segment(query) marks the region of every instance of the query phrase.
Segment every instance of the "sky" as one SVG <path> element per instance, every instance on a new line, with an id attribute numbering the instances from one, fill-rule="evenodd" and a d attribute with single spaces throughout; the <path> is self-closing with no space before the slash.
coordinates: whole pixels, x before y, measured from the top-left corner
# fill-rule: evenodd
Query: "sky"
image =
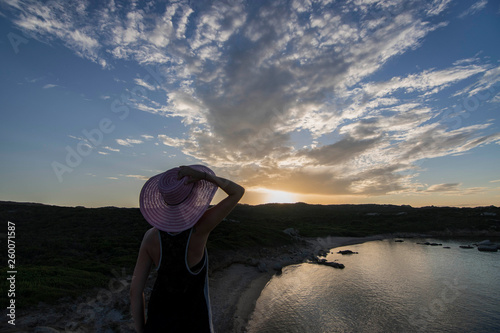
<path id="1" fill-rule="evenodd" d="M 414 0 L 194 1 L 47 1 L 0 0 L 0 60 L 1 124 L 0 200 L 91 207 L 137 207 L 140 189 L 149 177 L 180 165 L 205 164 L 220 176 L 234 181 L 247 188 L 241 203 L 302 202 L 314 204 L 355 204 L 368 203 L 422 206 L 483 206 L 500 204 L 500 3 L 496 1 Z M 218 192 L 216 201 L 225 196 Z"/>

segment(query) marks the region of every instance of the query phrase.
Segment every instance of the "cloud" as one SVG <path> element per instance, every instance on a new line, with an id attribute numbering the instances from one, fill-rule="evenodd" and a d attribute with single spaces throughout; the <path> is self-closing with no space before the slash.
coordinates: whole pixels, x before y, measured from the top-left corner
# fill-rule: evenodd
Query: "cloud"
<path id="1" fill-rule="evenodd" d="M 47 84 L 43 86 L 43 89 L 50 89 L 58 86 L 59 85 L 51 84 Z"/>
<path id="2" fill-rule="evenodd" d="M 456 66 L 452 68 L 440 70 L 426 70 L 417 74 L 412 74 L 402 78 L 393 76 L 392 80 L 366 84 L 363 89 L 368 95 L 376 97 L 390 95 L 400 90 L 406 93 L 423 93 L 424 96 L 437 93 L 446 88 L 456 83 L 464 80 L 474 75 L 486 72 L 486 68 L 476 65 L 469 65 L 467 66 Z"/>
<path id="3" fill-rule="evenodd" d="M 104 146 L 101 148 L 106 149 L 113 152 L 118 152 L 121 150 L 119 149 L 113 148 L 108 146 Z"/>
<path id="4" fill-rule="evenodd" d="M 157 90 L 155 86 L 150 84 L 151 83 L 145 82 L 143 79 L 137 78 L 133 80 L 137 85 L 141 86 L 151 91 Z"/>
<path id="5" fill-rule="evenodd" d="M 196 127 L 183 139 L 166 139 L 163 143 L 180 148 L 188 155 L 221 167 L 236 161 L 249 166 L 238 173 L 267 173 L 268 177 L 250 177 L 248 183 L 262 182 L 286 189 L 287 184 L 269 180 L 277 174 L 293 174 L 290 178 L 297 182 L 303 177 L 309 179 L 313 170 L 324 170 L 314 174 L 322 179 L 314 188 L 318 191 L 323 180 L 332 193 L 384 193 L 414 188 L 409 177 L 404 177 L 397 173 L 415 169 L 414 163 L 422 159 L 466 152 L 483 143 L 495 141 L 494 137 L 481 137 L 476 133 L 485 127 L 470 127 L 454 131 L 447 131 L 437 121 L 428 124 L 440 112 L 429 107 L 426 102 L 430 97 L 465 80 L 488 72 L 487 67 L 463 62 L 446 69 L 430 69 L 385 81 L 363 83 L 363 78 L 379 69 L 388 59 L 420 45 L 422 38 L 444 24 L 431 25 L 420 18 L 419 9 L 403 13 L 394 8 L 391 14 L 393 21 L 381 22 L 370 18 L 358 25 L 333 14 L 312 15 L 308 25 L 300 24 L 294 11 L 283 8 L 279 17 L 274 17 L 272 9 L 266 8 L 259 11 L 259 20 L 247 15 L 244 33 L 249 40 L 239 45 L 239 49 L 230 50 L 231 64 L 218 68 L 219 74 L 210 81 L 217 89 L 209 89 L 206 95 L 199 89 L 197 103 L 189 105 L 189 110 L 199 110 L 203 105 L 208 108 L 205 130 Z M 344 135 L 333 142 L 298 151 L 290 146 L 290 136 L 300 130 L 308 132 L 316 139 L 334 132 Z M 449 1 L 435 1 L 432 10 L 428 9 L 430 15 L 437 15 L 447 7 Z M 362 28 L 367 26 L 378 27 L 371 35 Z M 344 89 L 345 85 L 359 85 L 358 89 Z M 293 190 L 307 191 L 305 183 Z M 415 104 L 415 93 L 420 100 Z"/>
<path id="6" fill-rule="evenodd" d="M 133 145 L 138 144 L 140 144 L 144 142 L 141 140 L 134 139 L 130 139 L 126 138 L 128 139 L 116 139 L 116 141 L 119 145 L 129 147 L 133 147 Z"/>
<path id="7" fill-rule="evenodd" d="M 175 138 L 168 137 L 167 135 L 160 135 L 157 137 L 161 140 L 164 145 L 174 147 L 183 147 L 188 143 L 187 140 Z"/>
<path id="8" fill-rule="evenodd" d="M 119 175 L 122 176 L 130 178 L 134 178 L 142 181 L 144 180 L 148 180 L 149 178 L 150 177 L 139 175 L 135 175 L 132 174 L 128 175 Z"/>
<path id="9" fill-rule="evenodd" d="M 68 48 L 72 49 L 76 54 L 102 64 L 105 59 L 99 59 L 98 53 L 100 45 L 98 41 L 95 37 L 95 27 L 88 24 L 91 20 L 92 14 L 88 9 L 88 3 L 85 1 L 80 1 L 76 3 L 64 3 L 56 1 L 45 3 L 34 1 L 13 1 L 6 3 L 18 11 L 19 15 L 14 19 L 14 23 L 20 28 L 27 32 L 30 36 L 43 42 L 55 40 L 62 40 Z"/>
<path id="10" fill-rule="evenodd" d="M 427 14 L 431 16 L 441 14 L 439 13 L 443 12 L 451 1 L 452 0 L 435 0 L 431 2 L 427 11 Z"/>
<path id="11" fill-rule="evenodd" d="M 470 15 L 473 15 L 485 8 L 488 2 L 487 0 L 480 0 L 476 2 L 470 7 L 459 15 L 459 18 L 463 18 Z"/>
<path id="12" fill-rule="evenodd" d="M 132 144 L 131 144 L 125 140 L 121 139 L 116 139 L 116 142 L 120 145 L 130 147 L 132 147 Z"/>
<path id="13" fill-rule="evenodd" d="M 444 183 L 442 184 L 437 184 L 429 186 L 424 192 L 429 193 L 437 193 L 455 195 L 471 195 L 483 193 L 490 191 L 491 189 L 484 187 L 476 187 L 462 188 L 460 183 Z"/>
<path id="14" fill-rule="evenodd" d="M 179 149 L 184 155 L 217 168 L 242 180 L 248 186 L 268 187 L 305 193 L 371 195 L 417 191 L 420 185 L 416 180 L 421 160 L 466 153 L 478 147 L 499 142 L 500 138 L 490 122 L 461 124 L 451 128 L 444 114 L 463 98 L 490 93 L 482 102 L 499 103 L 497 97 L 500 67 L 483 62 L 477 54 L 472 58 L 452 60 L 452 65 L 420 69 L 383 78 L 373 76 L 399 56 L 419 48 L 430 33 L 448 26 L 443 16 L 452 7 L 450 0 L 418 1 L 343 1 L 289 1 L 257 2 L 232 0 L 203 2 L 178 1 L 165 6 L 135 2 L 101 2 L 90 5 L 86 2 L 71 3 L 55 1 L 45 4 L 40 2 L 10 1 L 16 25 L 45 43 L 60 40 L 77 55 L 109 68 L 117 59 L 131 61 L 155 72 L 155 81 L 135 77 L 134 84 L 154 93 L 129 103 L 138 110 L 177 120 L 187 128 L 178 138 L 163 132 L 157 136 L 159 143 Z M 142 135 L 143 140 L 116 139 L 118 145 L 129 147 L 154 139 L 149 135 Z M 478 1 L 466 11 L 469 16 L 485 7 L 486 1 Z M 430 193 L 447 187 L 441 184 L 428 187 Z"/>
<path id="15" fill-rule="evenodd" d="M 482 100 L 487 100 L 497 95 L 500 89 L 500 66 L 492 67 L 485 69 L 484 74 L 481 78 L 472 84 L 463 89 L 458 92 L 462 94 L 467 94 L 468 97 L 475 96 L 475 95 Z"/>
<path id="16" fill-rule="evenodd" d="M 427 188 L 426 192 L 448 192 L 452 191 L 454 192 L 459 190 L 460 183 L 446 183 L 442 184 L 438 184 L 432 185 Z"/>
<path id="17" fill-rule="evenodd" d="M 341 163 L 345 163 L 357 156 L 370 149 L 380 141 L 378 137 L 371 139 L 357 140 L 347 135 L 345 138 L 333 144 L 311 149 L 307 149 L 302 152 L 302 155 L 310 158 L 320 165 L 337 165 Z"/>

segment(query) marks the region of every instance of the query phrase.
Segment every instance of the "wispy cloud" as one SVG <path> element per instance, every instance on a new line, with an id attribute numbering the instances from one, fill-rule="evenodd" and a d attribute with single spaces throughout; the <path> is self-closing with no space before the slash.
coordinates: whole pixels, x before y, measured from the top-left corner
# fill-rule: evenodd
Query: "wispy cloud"
<path id="1" fill-rule="evenodd" d="M 43 86 L 43 89 L 50 89 L 56 87 L 58 87 L 58 85 L 54 84 L 47 84 Z"/>
<path id="2" fill-rule="evenodd" d="M 136 84 L 145 88 L 152 91 L 156 90 L 156 86 L 153 85 L 147 82 L 142 79 L 138 78 L 134 79 L 134 81 Z"/>
<path id="3" fill-rule="evenodd" d="M 143 141 L 142 140 L 132 139 L 126 138 L 128 139 L 116 139 L 116 141 L 119 145 L 129 147 L 133 147 L 134 145 L 143 143 Z M 109 150 L 111 150 L 110 148 Z"/>
<path id="4" fill-rule="evenodd" d="M 429 192 L 441 192 L 458 191 L 461 184 L 459 183 L 446 183 L 444 184 L 437 184 L 429 186 L 426 191 Z"/>
<path id="5" fill-rule="evenodd" d="M 427 193 L 438 193 L 446 195 L 471 195 L 488 192 L 492 190 L 490 188 L 482 187 L 475 187 L 463 188 L 461 183 L 444 183 L 442 184 L 435 184 L 428 187 L 424 192 Z"/>
<path id="6" fill-rule="evenodd" d="M 463 18 L 470 15 L 473 15 L 478 12 L 485 8 L 488 2 L 487 0 L 480 0 L 476 2 L 470 7 L 459 15 L 460 18 Z"/>
<path id="7" fill-rule="evenodd" d="M 101 148 L 114 152 L 118 152 L 121 150 L 119 149 L 113 148 L 108 146 L 104 146 Z"/>
<path id="8" fill-rule="evenodd" d="M 433 0 L 430 5 L 427 11 L 427 14 L 431 16 L 440 14 L 442 12 L 446 9 L 449 3 L 451 3 L 452 0 Z"/>
<path id="9" fill-rule="evenodd" d="M 18 10 L 21 14 L 14 21 L 18 26 L 28 32 L 31 36 L 44 42 L 56 39 L 63 41 L 67 47 L 71 49 L 81 56 L 92 60 L 99 63 L 104 67 L 106 65 L 106 61 L 98 55 L 100 45 L 95 35 L 97 27 L 93 27 L 88 23 L 92 21 L 92 14 L 89 10 L 89 3 L 85 1 L 80 1 L 76 3 L 64 3 L 56 1 L 45 3 L 34 1 L 11 1 L 6 3 Z"/>
<path id="10" fill-rule="evenodd" d="M 138 175 L 128 174 L 130 175 L 120 175 L 128 178 L 132 178 L 144 181 L 149 179 L 149 177 L 148 176 Z"/>

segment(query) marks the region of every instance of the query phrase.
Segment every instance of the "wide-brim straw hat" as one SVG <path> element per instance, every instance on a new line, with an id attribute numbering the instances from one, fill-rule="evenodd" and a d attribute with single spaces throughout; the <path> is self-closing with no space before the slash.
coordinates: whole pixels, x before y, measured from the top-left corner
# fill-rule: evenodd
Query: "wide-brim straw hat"
<path id="1" fill-rule="evenodd" d="M 206 180 L 200 180 L 186 185 L 189 176 L 178 179 L 179 166 L 152 177 L 144 184 L 140 194 L 140 211 L 148 223 L 160 230 L 170 232 L 178 232 L 186 230 L 194 226 L 208 208 L 214 196 L 217 189 L 216 185 Z M 194 169 L 212 175 L 216 175 L 213 171 L 207 167 L 202 165 L 191 165 L 190 167 Z"/>

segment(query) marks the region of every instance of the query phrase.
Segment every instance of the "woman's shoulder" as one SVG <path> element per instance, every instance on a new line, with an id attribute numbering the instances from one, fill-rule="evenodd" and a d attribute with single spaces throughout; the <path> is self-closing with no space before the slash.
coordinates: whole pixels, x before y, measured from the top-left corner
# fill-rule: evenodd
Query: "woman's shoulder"
<path id="1" fill-rule="evenodd" d="M 144 240 L 149 242 L 151 240 L 155 237 L 158 237 L 158 232 L 159 232 L 157 228 L 153 227 L 152 227 L 145 232 L 144 236 Z"/>
<path id="2" fill-rule="evenodd" d="M 148 254 L 153 260 L 154 262 L 155 255 L 159 246 L 159 240 L 158 233 L 159 233 L 158 229 L 157 229 L 153 227 L 145 232 L 141 247 L 142 246 L 145 249 Z"/>

